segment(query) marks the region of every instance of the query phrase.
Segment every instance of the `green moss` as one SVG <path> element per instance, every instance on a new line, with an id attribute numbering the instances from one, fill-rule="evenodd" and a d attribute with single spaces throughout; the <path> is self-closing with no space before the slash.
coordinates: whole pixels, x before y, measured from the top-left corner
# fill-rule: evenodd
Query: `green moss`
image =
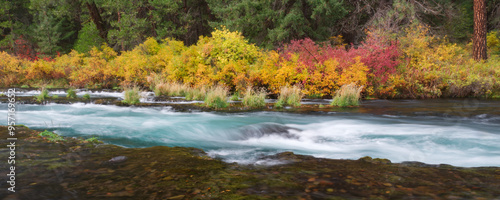
<path id="1" fill-rule="evenodd" d="M 65 139 L 57 134 L 46 130 L 43 132 L 39 133 L 39 136 L 47 138 L 49 141 L 54 142 L 61 141 L 65 141 Z"/>
<path id="2" fill-rule="evenodd" d="M 90 98 L 90 95 L 87 93 L 83 95 L 83 98 L 87 100 L 91 99 Z"/>

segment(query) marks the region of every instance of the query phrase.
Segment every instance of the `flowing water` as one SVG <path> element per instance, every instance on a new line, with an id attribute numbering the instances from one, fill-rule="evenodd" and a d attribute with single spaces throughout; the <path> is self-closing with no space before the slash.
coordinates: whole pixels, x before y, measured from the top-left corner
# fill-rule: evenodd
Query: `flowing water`
<path id="1" fill-rule="evenodd" d="M 34 129 L 53 131 L 64 136 L 85 137 L 95 136 L 107 143 L 128 147 L 172 146 L 194 147 L 204 149 L 210 156 L 220 158 L 227 162 L 236 162 L 244 164 L 277 164 L 264 156 L 286 151 L 318 157 L 341 159 L 356 159 L 367 156 L 390 159 L 392 162 L 417 161 L 433 164 L 442 163 L 465 167 L 480 166 L 500 166 L 500 100 L 373 100 L 364 101 L 360 108 L 330 109 L 319 112 L 294 113 L 280 112 L 251 112 L 231 113 L 209 112 L 176 112 L 167 107 L 124 107 L 78 103 L 74 104 L 18 105 L 16 112 L 16 122 Z M 0 116 L 7 116 L 7 104 L 3 103 L 0 107 Z M 0 121 L 0 125 L 6 125 L 6 119 Z"/>

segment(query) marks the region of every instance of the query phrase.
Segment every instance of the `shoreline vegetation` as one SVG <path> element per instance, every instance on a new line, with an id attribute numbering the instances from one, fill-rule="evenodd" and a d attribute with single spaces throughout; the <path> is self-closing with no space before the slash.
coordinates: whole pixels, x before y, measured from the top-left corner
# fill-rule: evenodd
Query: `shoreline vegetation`
<path id="1" fill-rule="evenodd" d="M 180 147 L 125 148 L 107 144 L 103 144 L 94 137 L 86 139 L 63 137 L 49 131 L 38 131 L 19 125 L 16 129 L 16 135 L 24 147 L 16 151 L 16 156 L 23 159 L 16 160 L 16 193 L 7 194 L 7 190 L 0 191 L 0 196 L 22 199 L 35 196 L 48 199 L 103 199 L 118 199 L 122 198 L 135 199 L 204 199 L 208 198 L 227 199 L 273 199 L 277 198 L 332 199 L 365 199 L 444 198 L 448 199 L 461 198 L 471 199 L 478 198 L 492 199 L 500 196 L 500 186 L 498 180 L 499 167 L 480 167 L 464 168 L 444 164 L 434 165 L 417 162 L 392 163 L 386 159 L 364 157 L 357 160 L 327 159 L 295 154 L 291 152 L 284 152 L 262 159 L 273 160 L 281 163 L 276 165 L 242 165 L 234 163 L 227 163 L 208 157 L 201 149 Z M 7 138 L 8 131 L 6 126 L 0 126 L 1 138 Z M 8 143 L 7 139 L 1 139 L 2 143 Z M 0 166 L 6 168 L 4 161 Z M 8 148 L 4 144 L 1 149 Z"/>
<path id="2" fill-rule="evenodd" d="M 431 35 L 428 27 L 416 24 L 409 27 L 395 39 L 380 31 L 368 31 L 365 41 L 355 48 L 347 48 L 346 44 L 331 45 L 324 43 L 317 43 L 309 39 L 295 40 L 276 50 L 267 50 L 250 43 L 238 32 L 232 32 L 224 28 L 214 30 L 210 37 L 201 37 L 197 43 L 190 46 L 184 46 L 183 42 L 168 38 L 160 41 L 150 38 L 130 51 L 116 52 L 105 44 L 100 47 L 95 47 L 87 53 L 80 53 L 76 51 L 50 59 L 28 60 L 13 56 L 5 52 L 0 52 L 0 86 L 4 87 L 79 88 L 99 89 L 114 88 L 129 88 L 152 89 L 157 95 L 182 96 L 197 100 L 207 100 L 209 93 L 219 87 L 226 88 L 218 91 L 218 95 L 233 95 L 236 99 L 242 94 L 247 94 L 247 88 L 265 92 L 268 96 L 283 96 L 283 88 L 300 88 L 300 96 L 311 98 L 332 98 L 342 86 L 352 84 L 361 87 L 360 98 L 411 98 L 415 99 L 434 98 L 456 98 L 467 97 L 500 98 L 500 56 L 491 52 L 488 61 L 474 61 L 470 53 L 471 45 L 458 45 Z M 219 107 L 227 106 L 220 102 L 212 105 Z M 285 105 L 292 102 L 283 102 Z"/>

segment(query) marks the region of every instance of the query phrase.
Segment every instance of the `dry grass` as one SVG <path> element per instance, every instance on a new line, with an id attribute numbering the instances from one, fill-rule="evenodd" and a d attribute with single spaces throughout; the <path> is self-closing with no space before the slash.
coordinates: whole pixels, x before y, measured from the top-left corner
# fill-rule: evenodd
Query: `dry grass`
<path id="1" fill-rule="evenodd" d="M 249 107 L 263 107 L 265 106 L 265 102 L 266 92 L 263 90 L 255 91 L 252 87 L 248 87 L 245 94 L 243 98 L 243 105 Z"/>
<path id="2" fill-rule="evenodd" d="M 205 98 L 205 104 L 210 107 L 215 108 L 223 108 L 228 106 L 227 100 L 228 94 L 228 88 L 224 86 L 216 85 L 218 86 L 211 87 L 208 92 Z"/>
<path id="3" fill-rule="evenodd" d="M 336 93 L 331 104 L 331 105 L 336 106 L 342 107 L 351 106 L 357 106 L 359 105 L 359 101 L 361 97 L 361 93 L 363 89 L 364 86 L 357 86 L 353 83 L 350 84 L 344 85 L 336 92 Z"/>
<path id="4" fill-rule="evenodd" d="M 301 88 L 297 86 L 289 87 L 290 86 L 285 86 L 280 88 L 280 94 L 279 94 L 277 102 L 275 104 L 276 107 L 282 107 L 286 105 L 295 106 L 300 106 L 301 104 L 301 100 L 303 96 L 302 91 L 301 93 Z"/>

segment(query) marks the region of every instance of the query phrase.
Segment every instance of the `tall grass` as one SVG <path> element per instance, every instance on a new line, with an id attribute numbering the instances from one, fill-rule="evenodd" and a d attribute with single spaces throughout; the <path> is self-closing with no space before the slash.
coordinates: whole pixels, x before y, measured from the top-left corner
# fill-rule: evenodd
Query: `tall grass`
<path id="1" fill-rule="evenodd" d="M 44 88 L 39 95 L 36 96 L 37 101 L 41 103 L 45 101 L 49 98 L 49 94 L 48 90 Z"/>
<path id="2" fill-rule="evenodd" d="M 256 107 L 256 108 L 265 106 L 265 102 L 266 92 L 263 90 L 255 91 L 252 87 L 248 87 L 245 94 L 244 95 L 243 100 L 242 102 L 244 106 L 249 107 Z"/>
<path id="3" fill-rule="evenodd" d="M 301 93 L 301 88 L 297 86 L 289 87 L 290 86 L 285 86 L 280 88 L 280 94 L 279 94 L 277 102 L 275 104 L 276 107 L 282 107 L 286 105 L 295 106 L 300 106 L 301 104 L 301 100 L 303 96 L 302 91 Z"/>
<path id="4" fill-rule="evenodd" d="M 208 107 L 217 108 L 215 109 L 227 107 L 228 105 L 227 101 L 228 91 L 227 87 L 226 87 L 218 85 L 209 89 L 209 90 L 205 98 L 205 103 Z"/>
<path id="5" fill-rule="evenodd" d="M 208 91 L 207 87 L 203 86 L 198 88 L 193 88 L 189 87 L 186 92 L 185 94 L 186 100 L 204 100 Z"/>
<path id="6" fill-rule="evenodd" d="M 361 97 L 360 95 L 363 88 L 363 86 L 357 86 L 353 83 L 350 84 L 344 85 L 336 92 L 336 93 L 331 104 L 331 105 L 336 106 L 342 107 L 351 106 L 357 106 L 359 105 L 359 101 Z"/>
<path id="7" fill-rule="evenodd" d="M 130 105 L 134 105 L 140 102 L 140 91 L 139 87 L 135 87 L 131 88 L 126 88 L 125 90 L 124 99 L 122 102 Z"/>
<path id="8" fill-rule="evenodd" d="M 69 98 L 77 98 L 77 97 L 76 93 L 74 89 L 71 88 L 67 90 L 67 94 L 66 97 Z"/>
<path id="9" fill-rule="evenodd" d="M 155 89 L 154 91 L 157 96 L 163 95 L 172 96 L 185 96 L 190 88 L 189 85 L 176 82 L 162 82 L 155 85 Z"/>

